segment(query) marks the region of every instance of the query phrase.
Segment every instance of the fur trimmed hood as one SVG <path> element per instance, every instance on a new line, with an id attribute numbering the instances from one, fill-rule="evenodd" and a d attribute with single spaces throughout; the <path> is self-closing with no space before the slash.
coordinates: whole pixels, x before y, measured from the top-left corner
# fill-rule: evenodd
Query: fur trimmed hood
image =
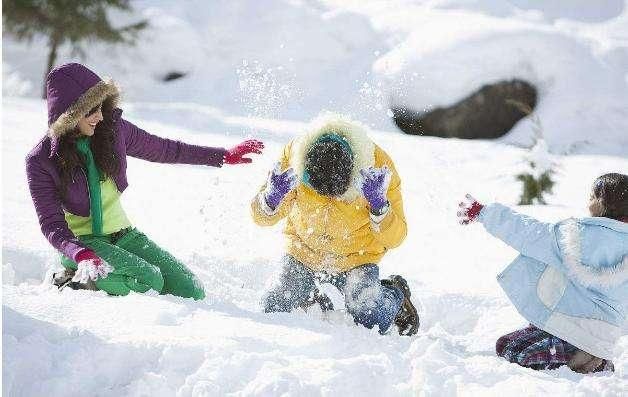
<path id="1" fill-rule="evenodd" d="M 608 240 L 612 237 L 606 236 L 593 239 L 592 233 L 587 233 L 586 222 L 573 219 L 568 219 L 560 224 L 558 230 L 559 244 L 563 254 L 565 264 L 571 276 L 587 287 L 591 286 L 607 288 L 617 286 L 628 282 L 628 245 L 624 246 L 625 255 L 610 259 L 606 257 L 599 258 L 592 254 L 584 255 L 589 252 L 595 252 L 595 245 L 606 243 L 607 247 L 614 244 Z M 628 244 L 628 240 L 624 236 L 624 243 Z M 590 245 L 583 249 L 584 244 Z"/>
<path id="2" fill-rule="evenodd" d="M 110 79 L 103 80 L 87 67 L 77 63 L 69 63 L 53 69 L 49 74 L 47 78 L 48 134 L 51 140 L 51 156 L 56 153 L 58 139 L 65 134 L 75 128 L 81 118 L 97 105 L 105 101 L 110 101 L 111 108 L 116 108 L 119 100 L 119 90 L 115 83 Z"/>
<path id="3" fill-rule="evenodd" d="M 368 136 L 368 127 L 358 122 L 352 120 L 344 116 L 334 113 L 324 113 L 312 121 L 304 134 L 298 138 L 293 142 L 290 162 L 298 176 L 302 179 L 304 172 L 306 155 L 309 149 L 318 139 L 327 134 L 332 134 L 340 137 L 348 143 L 353 155 L 353 165 L 350 184 L 348 190 L 338 199 L 348 202 L 355 200 L 361 195 L 358 188 L 360 174 L 360 170 L 366 168 L 373 166 L 375 162 L 375 145 Z"/>

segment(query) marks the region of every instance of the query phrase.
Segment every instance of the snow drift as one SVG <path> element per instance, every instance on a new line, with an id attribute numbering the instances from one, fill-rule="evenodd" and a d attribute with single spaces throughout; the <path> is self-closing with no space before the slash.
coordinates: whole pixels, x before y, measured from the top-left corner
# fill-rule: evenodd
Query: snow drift
<path id="1" fill-rule="evenodd" d="M 161 1 L 134 1 L 137 16 L 149 19 L 151 25 L 134 48 L 90 44 L 85 63 L 101 74 L 114 76 L 125 89 L 126 100 L 168 103 L 191 102 L 212 106 L 235 115 L 302 120 L 311 118 L 324 109 L 345 112 L 376 127 L 394 131 L 387 108 L 403 104 L 418 110 L 453 103 L 485 84 L 502 79 L 522 78 L 536 85 L 541 95 L 537 111 L 552 151 L 628 155 L 628 8 L 625 1 L 609 0 L 594 3 L 565 1 L 545 3 L 516 0 L 501 2 L 483 0 L 391 1 L 298 1 L 276 0 L 265 3 L 217 1 L 210 6 L 199 0 L 182 3 Z M 44 40 L 25 45 L 6 37 L 3 41 L 4 94 L 39 95 L 46 55 Z M 502 141 L 519 145 L 532 144 L 529 122 L 520 122 Z M 161 81 L 169 72 L 183 72 L 186 77 L 168 82 Z M 59 50 L 63 61 L 76 59 L 67 47 Z"/>
<path id="2" fill-rule="evenodd" d="M 131 294 L 122 298 L 84 291 L 58 291 L 46 281 L 58 263 L 58 255 L 41 236 L 25 182 L 23 155 L 40 138 L 46 120 L 44 101 L 4 97 L 3 118 L 3 295 L 3 392 L 7 395 L 153 395 L 157 396 L 270 395 L 424 395 L 575 394 L 620 395 L 628 386 L 628 338 L 624 336 L 616 350 L 616 372 L 583 376 L 564 369 L 536 373 L 498 359 L 493 352 L 496 338 L 525 324 L 499 288 L 495 276 L 516 253 L 476 227 L 461 228 L 456 221 L 457 200 L 470 191 L 483 201 L 516 202 L 519 186 L 512 176 L 525 166 L 523 150 L 495 143 L 452 141 L 375 132 L 372 137 L 395 159 L 401 177 L 410 234 L 403 245 L 387 254 L 381 265 L 381 275 L 401 273 L 408 279 L 416 304 L 421 306 L 421 328 L 417 337 L 384 336 L 356 325 L 344 312 L 319 313 L 262 314 L 258 299 L 278 271 L 283 242 L 281 228 L 260 229 L 249 218 L 249 202 L 278 157 L 282 147 L 293 135 L 286 123 L 264 120 L 267 152 L 252 165 L 219 169 L 153 164 L 130 159 L 128 173 L 131 186 L 121 198 L 133 224 L 187 263 L 205 284 L 207 299 L 201 303 L 169 296 Z M 575 155 L 557 158 L 561 167 L 555 192 L 545 207 L 524 207 L 520 210 L 550 221 L 584 213 L 590 181 L 603 172 L 628 168 L 628 160 L 607 156 Z M 239 141 L 261 120 L 236 119 L 247 126 L 224 136 L 223 129 L 235 120 L 229 116 L 206 120 L 205 134 L 183 129 L 179 123 L 169 124 L 139 118 L 134 106 L 128 106 L 127 118 L 154 133 L 197 143 L 229 145 Z"/>
<path id="3" fill-rule="evenodd" d="M 43 40 L 25 45 L 3 37 L 3 71 L 2 154 L 3 394 L 16 396 L 93 395 L 209 396 L 218 395 L 456 395 L 621 395 L 628 387 L 628 337 L 624 335 L 616 349 L 615 372 L 584 376 L 565 370 L 533 372 L 498 359 L 493 352 L 496 338 L 525 324 L 499 288 L 495 276 L 516 253 L 476 227 L 462 228 L 456 223 L 457 202 L 467 191 L 483 201 L 516 202 L 521 188 L 513 176 L 525 169 L 524 150 L 504 143 L 529 144 L 534 133 L 530 121 L 522 121 L 499 142 L 473 142 L 409 136 L 396 132 L 386 110 L 392 104 L 407 104 L 419 109 L 453 102 L 487 82 L 504 77 L 527 78 L 542 90 L 538 111 L 548 144 L 559 166 L 556 185 L 548 206 L 520 207 L 521 211 L 549 221 L 584 215 L 591 182 L 602 173 L 628 171 L 628 8 L 625 1 L 539 3 L 525 0 L 327 1 L 211 2 L 139 1 L 132 4 L 152 25 L 133 49 L 91 44 L 84 62 L 102 75 L 113 75 L 124 89 L 123 104 L 126 117 L 151 133 L 207 145 L 230 145 L 251 136 L 265 140 L 268 150 L 250 166 L 216 169 L 129 162 L 128 176 L 131 186 L 121 198 L 133 224 L 189 265 L 205 284 L 208 298 L 202 302 L 148 294 L 116 298 L 97 293 L 53 289 L 46 280 L 58 263 L 58 255 L 41 236 L 25 181 L 24 156 L 46 130 L 45 104 L 38 98 L 45 57 Z M 322 108 L 342 112 L 378 128 L 372 138 L 391 155 L 401 176 L 409 233 L 406 242 L 383 258 L 380 274 L 403 273 L 421 307 L 421 330 L 416 337 L 383 336 L 355 325 L 342 311 L 263 315 L 258 300 L 277 270 L 283 244 L 280 228 L 260 229 L 248 218 L 249 203 L 285 145 Z M 186 72 L 186 77 L 163 84 L 163 76 L 173 71 Z M 61 49 L 60 60 L 76 60 L 67 47 Z"/>

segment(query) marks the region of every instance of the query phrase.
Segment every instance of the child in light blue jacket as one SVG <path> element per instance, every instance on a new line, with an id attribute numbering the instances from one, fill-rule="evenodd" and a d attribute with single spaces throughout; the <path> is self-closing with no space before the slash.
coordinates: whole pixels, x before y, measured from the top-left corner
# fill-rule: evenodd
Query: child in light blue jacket
<path id="1" fill-rule="evenodd" d="M 530 326 L 501 337 L 497 342 L 497 354 L 517 364 L 534 369 L 552 369 L 566 364 L 574 371 L 586 373 L 613 369 L 611 361 L 616 342 L 621 337 L 628 304 L 628 175 L 612 173 L 597 178 L 593 186 L 589 208 L 592 217 L 579 219 L 572 218 L 556 223 L 545 223 L 518 213 L 498 203 L 483 206 L 467 194 L 467 203 L 460 203 L 459 217 L 462 224 L 467 224 L 476 220 L 482 223 L 487 231 L 521 253 L 498 277 L 498 281 L 521 315 L 530 322 Z"/>

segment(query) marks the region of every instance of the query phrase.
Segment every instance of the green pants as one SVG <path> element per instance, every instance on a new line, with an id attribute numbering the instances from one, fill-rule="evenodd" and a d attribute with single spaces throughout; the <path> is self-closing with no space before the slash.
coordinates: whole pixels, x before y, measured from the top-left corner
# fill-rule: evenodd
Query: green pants
<path id="1" fill-rule="evenodd" d="M 181 262 L 153 242 L 144 234 L 134 228 L 127 231 L 106 236 L 79 236 L 81 241 L 115 269 L 105 278 L 96 280 L 96 287 L 112 295 L 127 295 L 131 290 L 142 293 L 152 289 L 162 294 L 167 294 L 199 300 L 204 299 L 205 295 L 203 286 L 199 279 Z M 76 270 L 77 266 L 75 262 L 62 255 L 62 266 Z"/>

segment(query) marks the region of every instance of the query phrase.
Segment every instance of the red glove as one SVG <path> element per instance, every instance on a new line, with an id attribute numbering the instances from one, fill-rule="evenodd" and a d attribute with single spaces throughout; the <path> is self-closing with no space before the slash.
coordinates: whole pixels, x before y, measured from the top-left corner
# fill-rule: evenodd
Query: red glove
<path id="1" fill-rule="evenodd" d="M 114 269 L 105 261 L 99 257 L 90 249 L 84 249 L 77 254 L 75 259 L 77 263 L 77 269 L 71 281 L 82 283 L 86 283 L 90 281 L 95 281 L 100 278 L 106 278 Z"/>
<path id="2" fill-rule="evenodd" d="M 248 140 L 241 143 L 230 149 L 228 149 L 224 156 L 224 163 L 229 164 L 240 164 L 251 163 L 253 159 L 242 156 L 253 153 L 261 154 L 264 147 L 263 142 L 256 140 Z"/>
<path id="3" fill-rule="evenodd" d="M 89 249 L 83 249 L 77 254 L 75 258 L 75 262 L 78 263 L 85 260 L 92 260 L 96 266 L 98 266 L 102 264 L 102 259 L 95 254 L 95 252 Z"/>
<path id="4" fill-rule="evenodd" d="M 466 201 L 458 203 L 461 210 L 456 213 L 459 219 L 459 222 L 462 226 L 470 223 L 476 221 L 480 213 L 484 206 L 469 194 L 465 196 Z"/>

